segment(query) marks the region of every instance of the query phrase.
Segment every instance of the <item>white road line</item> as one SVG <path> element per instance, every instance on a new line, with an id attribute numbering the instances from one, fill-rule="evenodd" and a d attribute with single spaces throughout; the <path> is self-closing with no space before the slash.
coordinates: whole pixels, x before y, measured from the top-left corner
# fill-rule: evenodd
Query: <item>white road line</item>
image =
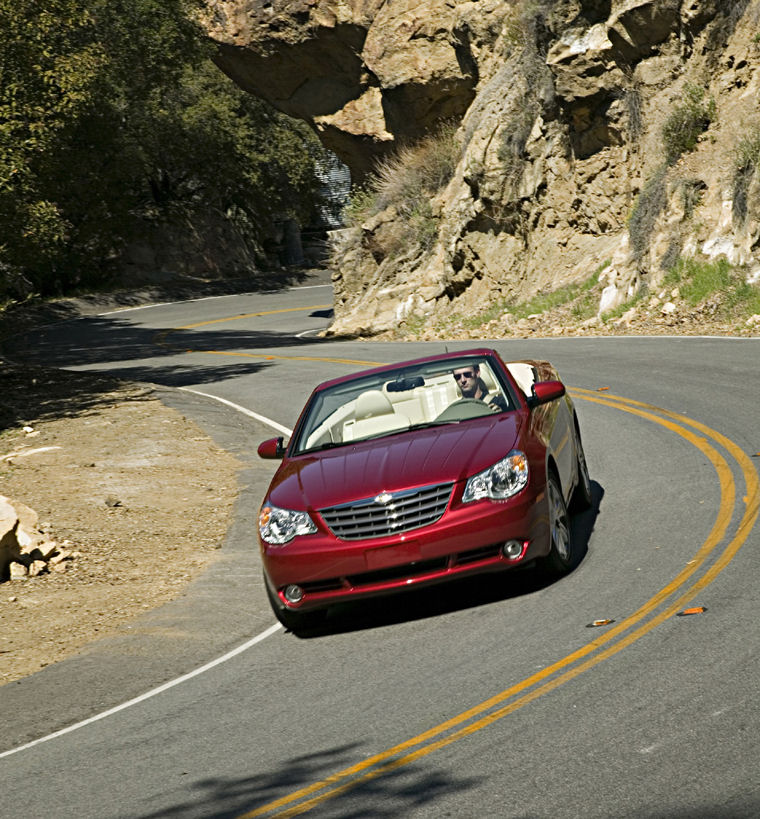
<path id="1" fill-rule="evenodd" d="M 225 662 L 267 638 L 282 628 L 280 624 L 276 623 L 238 647 L 208 663 L 190 672 L 119 705 L 53 733 L 7 751 L 0 753 L 0 759 L 23 751 L 45 742 L 67 734 L 124 710 L 132 706 L 142 702 L 191 679 Z"/>
<path id="2" fill-rule="evenodd" d="M 140 703 L 191 679 L 233 658 L 282 629 L 281 624 L 276 623 L 238 647 L 192 671 L 119 705 L 55 732 L 4 752 L 0 752 L 0 759 L 7 757 L 77 730 Z M 291 430 L 266 417 L 253 412 L 224 398 L 184 387 L 179 389 L 218 401 L 287 435 L 291 435 Z"/>
<path id="3" fill-rule="evenodd" d="M 179 387 L 178 389 L 192 393 L 201 396 L 212 399 L 231 407 L 238 411 L 263 423 L 272 427 L 285 435 L 291 435 L 292 430 L 266 417 L 245 408 L 233 402 L 215 395 L 199 391 L 185 387 Z"/>

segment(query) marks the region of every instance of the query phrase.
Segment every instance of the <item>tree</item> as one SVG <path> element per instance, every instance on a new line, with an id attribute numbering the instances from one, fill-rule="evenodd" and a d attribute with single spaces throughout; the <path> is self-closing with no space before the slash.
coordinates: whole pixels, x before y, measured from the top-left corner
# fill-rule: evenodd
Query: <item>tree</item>
<path id="1" fill-rule="evenodd" d="M 195 21 L 196 5 L 186 0 L 0 0 L 0 24 L 4 33 L 0 49 L 0 276 L 8 289 L 23 279 L 44 295 L 100 282 L 112 275 L 125 246 L 149 227 L 173 224 L 198 233 L 208 229 L 214 218 L 232 224 L 254 253 L 278 212 L 305 219 L 316 204 L 315 161 L 321 152 L 315 137 L 301 124 L 296 124 L 238 89 L 212 64 L 212 47 Z"/>

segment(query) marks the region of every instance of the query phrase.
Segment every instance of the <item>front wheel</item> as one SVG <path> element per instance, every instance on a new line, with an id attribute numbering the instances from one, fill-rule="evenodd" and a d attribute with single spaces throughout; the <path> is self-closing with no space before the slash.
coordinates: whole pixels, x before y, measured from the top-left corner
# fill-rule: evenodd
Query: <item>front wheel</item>
<path id="1" fill-rule="evenodd" d="M 326 609 L 299 611 L 290 610 L 285 607 L 265 576 L 264 582 L 270 604 L 273 612 L 278 621 L 288 630 L 297 635 L 307 632 L 317 627 L 325 620 L 327 613 Z"/>
<path id="2" fill-rule="evenodd" d="M 576 558 L 576 551 L 573 541 L 568 512 L 562 491 L 555 474 L 550 471 L 547 482 L 547 493 L 549 508 L 549 519 L 550 551 L 543 562 L 544 567 L 547 572 L 554 575 L 567 573 L 572 568 Z"/>

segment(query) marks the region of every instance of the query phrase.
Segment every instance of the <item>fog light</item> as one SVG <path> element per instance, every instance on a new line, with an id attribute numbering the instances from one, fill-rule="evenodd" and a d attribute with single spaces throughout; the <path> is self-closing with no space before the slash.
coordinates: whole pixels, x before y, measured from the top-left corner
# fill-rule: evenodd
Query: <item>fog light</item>
<path id="1" fill-rule="evenodd" d="M 523 543 L 515 540 L 509 540 L 502 547 L 502 554 L 508 559 L 513 560 L 519 558 L 523 551 Z"/>
<path id="2" fill-rule="evenodd" d="M 291 584 L 284 588 L 283 594 L 288 603 L 298 604 L 303 598 L 304 594 L 303 590 L 299 585 Z"/>

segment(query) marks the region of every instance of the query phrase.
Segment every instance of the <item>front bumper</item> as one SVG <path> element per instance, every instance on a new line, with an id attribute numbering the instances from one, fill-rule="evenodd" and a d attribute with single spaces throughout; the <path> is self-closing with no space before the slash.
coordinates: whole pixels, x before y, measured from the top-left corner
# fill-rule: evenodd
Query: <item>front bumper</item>
<path id="1" fill-rule="evenodd" d="M 328 530 L 320 519 L 317 534 L 298 537 L 285 546 L 274 546 L 261 542 L 262 559 L 270 587 L 275 590 L 283 607 L 294 610 L 321 608 L 337 602 L 386 594 L 487 572 L 505 571 L 547 554 L 549 550 L 548 510 L 545 491 L 536 492 L 529 486 L 518 495 L 505 501 L 484 500 L 465 504 L 455 500 L 436 523 L 401 534 L 361 541 L 340 541 Z M 291 583 L 303 588 L 303 599 L 296 605 L 286 602 L 281 590 Z M 516 558 L 506 558 L 500 549 L 508 539 L 523 543 L 522 553 Z"/>

